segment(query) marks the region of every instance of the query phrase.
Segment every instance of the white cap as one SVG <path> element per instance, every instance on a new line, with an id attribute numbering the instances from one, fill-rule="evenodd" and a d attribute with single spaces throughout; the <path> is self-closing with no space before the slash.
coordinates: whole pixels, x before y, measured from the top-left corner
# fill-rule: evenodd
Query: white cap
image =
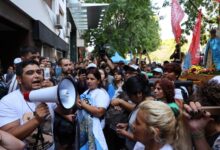
<path id="1" fill-rule="evenodd" d="M 132 64 L 128 66 L 130 66 L 130 67 L 136 70 L 140 69 L 138 68 L 140 67 L 134 64 Z"/>
<path id="2" fill-rule="evenodd" d="M 209 80 L 209 81 L 213 81 L 214 80 L 218 82 L 219 85 L 220 83 L 220 75 L 216 76 Z"/>
<path id="3" fill-rule="evenodd" d="M 18 64 L 18 63 L 22 62 L 21 58 L 15 58 L 13 62 L 14 64 Z"/>
<path id="4" fill-rule="evenodd" d="M 162 68 L 156 67 L 158 68 L 153 69 L 154 72 L 157 72 L 163 74 L 163 72 Z"/>
<path id="5" fill-rule="evenodd" d="M 131 65 L 125 65 L 124 68 L 125 71 L 129 70 L 136 71 L 140 71 L 139 66 L 138 66 L 134 64 L 129 64 Z"/>
<path id="6" fill-rule="evenodd" d="M 92 63 L 88 64 L 88 66 L 86 68 L 94 67 L 97 68 L 97 65 L 93 63 Z"/>

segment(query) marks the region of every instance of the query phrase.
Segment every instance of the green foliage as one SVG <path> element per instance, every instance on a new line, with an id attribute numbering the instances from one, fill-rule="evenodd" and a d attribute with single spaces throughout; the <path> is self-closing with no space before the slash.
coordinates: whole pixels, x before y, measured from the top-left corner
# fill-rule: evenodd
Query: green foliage
<path id="1" fill-rule="evenodd" d="M 202 8 L 203 18 L 202 22 L 201 35 L 201 43 L 202 45 L 206 43 L 209 35 L 208 32 L 209 32 L 211 28 L 215 28 L 218 27 L 219 21 L 218 23 L 219 9 L 219 3 L 215 2 L 215 0 L 179 0 L 184 11 L 188 16 L 188 19 L 184 22 L 183 22 L 181 26 L 185 28 L 183 31 L 183 35 L 189 35 L 191 31 L 193 31 L 198 12 L 198 10 Z M 165 7 L 169 5 L 170 5 L 169 0 L 164 0 L 164 4 L 163 6 Z"/>
<path id="2" fill-rule="evenodd" d="M 86 2 L 104 2 L 110 4 L 106 12 L 105 17 L 102 23 L 102 27 L 98 29 L 89 30 L 83 35 L 87 42 L 91 42 L 91 37 L 93 38 L 96 45 L 106 44 L 106 43 L 123 55 L 130 50 L 135 51 L 136 48 L 139 51 L 146 49 L 148 52 L 156 50 L 159 46 L 161 41 L 159 33 L 160 29 L 159 28 L 158 17 L 154 14 L 153 9 L 156 9 L 151 6 L 151 1 L 149 0 L 91 0 L 87 0 Z"/>

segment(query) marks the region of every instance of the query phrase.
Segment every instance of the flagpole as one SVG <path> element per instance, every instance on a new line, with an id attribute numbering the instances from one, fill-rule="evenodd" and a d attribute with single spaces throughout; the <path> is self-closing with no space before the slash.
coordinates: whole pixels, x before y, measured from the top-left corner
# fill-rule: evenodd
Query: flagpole
<path id="1" fill-rule="evenodd" d="M 198 14 L 199 10 L 195 4 L 194 4 L 192 0 L 189 0 L 189 1 L 196 10 Z M 204 21 L 210 23 L 210 19 L 209 21 L 204 15 L 203 13 L 203 17 Z"/>

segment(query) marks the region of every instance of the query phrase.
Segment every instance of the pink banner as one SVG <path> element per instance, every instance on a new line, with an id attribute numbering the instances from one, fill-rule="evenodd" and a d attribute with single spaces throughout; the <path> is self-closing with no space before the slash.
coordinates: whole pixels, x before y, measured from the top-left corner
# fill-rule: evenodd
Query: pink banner
<path id="1" fill-rule="evenodd" d="M 200 50 L 200 35 L 201 27 L 202 15 L 201 10 L 199 10 L 196 23 L 194 28 L 192 40 L 190 45 L 189 52 L 191 56 L 191 65 L 197 65 L 199 64 L 200 56 L 199 54 Z"/>
<path id="2" fill-rule="evenodd" d="M 180 6 L 179 2 L 176 0 L 172 0 L 171 9 L 171 20 L 172 30 L 177 44 L 178 43 L 180 42 L 181 34 L 182 31 L 181 30 L 180 23 L 182 20 L 184 16 L 184 12 Z"/>

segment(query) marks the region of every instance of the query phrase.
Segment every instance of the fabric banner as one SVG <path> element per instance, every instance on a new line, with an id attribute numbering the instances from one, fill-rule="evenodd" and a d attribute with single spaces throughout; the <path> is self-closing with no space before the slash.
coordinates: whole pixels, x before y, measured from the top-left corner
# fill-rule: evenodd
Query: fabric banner
<path id="1" fill-rule="evenodd" d="M 200 33 L 201 27 L 202 15 L 201 10 L 199 10 L 196 23 L 194 28 L 193 35 L 189 50 L 189 54 L 191 55 L 191 65 L 198 65 L 200 60 Z"/>
<path id="2" fill-rule="evenodd" d="M 178 43 L 180 42 L 181 34 L 182 31 L 181 30 L 180 23 L 182 20 L 184 16 L 184 12 L 180 6 L 179 2 L 176 0 L 172 0 L 171 9 L 171 20 L 172 30 L 177 44 Z"/>
<path id="3" fill-rule="evenodd" d="M 214 1 L 220 3 L 220 0 L 216 0 Z"/>

